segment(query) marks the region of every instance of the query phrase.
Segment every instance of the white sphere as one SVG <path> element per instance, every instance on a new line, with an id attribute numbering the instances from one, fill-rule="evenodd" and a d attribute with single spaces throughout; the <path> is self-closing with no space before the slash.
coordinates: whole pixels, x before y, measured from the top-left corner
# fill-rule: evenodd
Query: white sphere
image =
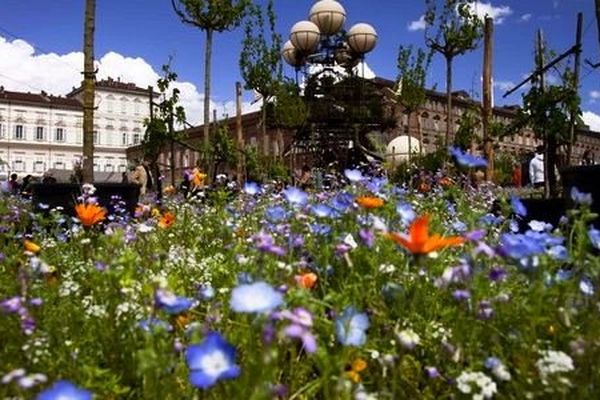
<path id="1" fill-rule="evenodd" d="M 323 35 L 333 35 L 339 32 L 342 28 L 346 19 L 346 12 L 343 6 L 338 1 L 332 0 L 321 0 L 314 4 L 310 11 L 309 16 L 310 21 L 316 24 Z"/>
<path id="2" fill-rule="evenodd" d="M 284 45 L 282 49 L 282 56 L 285 61 L 290 65 L 296 67 L 302 65 L 302 61 L 298 51 L 294 46 L 291 41 L 288 40 Z"/>
<path id="3" fill-rule="evenodd" d="M 290 33 L 290 40 L 295 48 L 304 53 L 311 53 L 317 48 L 320 38 L 320 31 L 317 25 L 310 21 L 300 21 L 293 26 Z"/>
<path id="4" fill-rule="evenodd" d="M 371 25 L 364 23 L 358 23 L 350 28 L 346 35 L 347 41 L 353 51 L 359 54 L 365 54 L 373 50 L 376 45 L 378 37 L 375 29 Z"/>
<path id="5" fill-rule="evenodd" d="M 419 140 L 413 137 L 410 137 L 410 152 L 409 149 L 409 136 L 405 135 L 397 137 L 390 141 L 386 148 L 386 161 L 395 163 L 399 163 L 403 162 L 408 161 L 409 157 L 409 153 L 412 155 L 419 154 L 421 146 Z"/>

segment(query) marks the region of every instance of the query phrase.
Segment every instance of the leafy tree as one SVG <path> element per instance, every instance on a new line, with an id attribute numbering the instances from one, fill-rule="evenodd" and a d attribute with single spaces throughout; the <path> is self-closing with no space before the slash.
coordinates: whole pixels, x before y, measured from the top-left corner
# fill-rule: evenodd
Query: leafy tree
<path id="1" fill-rule="evenodd" d="M 235 165 L 237 161 L 237 155 L 236 153 L 237 149 L 234 141 L 230 135 L 226 126 L 221 126 L 211 138 L 211 154 L 214 165 L 213 172 L 213 181 L 215 180 L 217 172 L 221 165 Z"/>
<path id="2" fill-rule="evenodd" d="M 437 33 L 432 38 L 426 29 L 426 42 L 427 46 L 444 57 L 446 62 L 446 85 L 447 107 L 447 121 L 444 145 L 448 145 L 453 128 L 452 99 L 452 66 L 454 58 L 475 49 L 483 35 L 483 25 L 479 17 L 472 12 L 472 6 L 473 0 L 443 0 L 442 12 L 437 13 L 437 0 L 425 0 L 427 7 L 425 18 L 428 27 L 437 24 Z"/>
<path id="3" fill-rule="evenodd" d="M 267 110 L 269 102 L 275 95 L 282 80 L 282 66 L 280 53 L 282 44 L 281 36 L 276 32 L 275 27 L 276 18 L 274 9 L 273 0 L 269 0 L 265 12 L 258 6 L 251 6 L 250 18 L 246 19 L 243 47 L 240 57 L 239 63 L 242 76 L 245 82 L 245 89 L 255 91 L 261 96 L 263 101 L 261 119 L 261 124 L 264 141 L 264 153 L 268 155 L 269 147 L 269 139 L 267 133 Z M 265 30 L 265 13 L 268 21 L 268 39 Z"/>
<path id="4" fill-rule="evenodd" d="M 205 32 L 206 37 L 205 50 L 205 72 L 204 82 L 205 86 L 204 95 L 204 143 L 207 147 L 210 142 L 210 100 L 211 78 L 211 65 L 213 34 L 216 32 L 222 32 L 231 30 L 239 26 L 242 20 L 246 14 L 251 4 L 251 0 L 171 0 L 172 7 L 183 23 L 191 25 Z"/>
<path id="5" fill-rule="evenodd" d="M 459 119 L 459 126 L 453 143 L 464 151 L 471 149 L 473 151 L 478 138 L 477 135 L 477 131 L 481 125 L 481 120 L 478 113 L 475 112 L 471 109 L 466 109 Z"/>
<path id="6" fill-rule="evenodd" d="M 160 102 L 157 104 L 156 111 L 151 118 L 147 118 L 144 123 L 146 130 L 142 144 L 145 158 L 149 161 L 151 169 L 156 179 L 157 191 L 158 195 L 161 196 L 162 190 L 159 177 L 160 173 L 159 167 L 157 161 L 162 150 L 169 144 L 171 144 L 171 164 L 172 182 L 175 182 L 174 176 L 173 161 L 174 154 L 173 147 L 174 142 L 182 138 L 182 133 L 175 132 L 174 127 L 175 123 L 182 124 L 185 120 L 185 112 L 183 107 L 178 105 L 180 92 L 176 87 L 169 93 L 170 85 L 177 80 L 177 74 L 170 69 L 170 62 L 162 66 L 163 76 L 157 80 L 157 84 Z"/>
<path id="7" fill-rule="evenodd" d="M 408 119 L 408 127 L 410 127 L 410 122 L 413 115 L 427 100 L 425 88 L 427 71 L 430 64 L 432 53 L 427 54 L 424 50 L 418 49 L 415 53 L 412 46 L 406 47 L 400 46 L 397 62 L 397 66 L 399 71 L 398 83 L 399 89 L 397 96 L 398 100 L 403 107 Z M 423 143 L 422 130 L 420 126 L 420 119 L 417 118 L 420 145 L 419 149 L 421 154 Z M 408 131 L 409 143 L 409 149 L 413 149 L 412 148 L 411 140 L 413 135 Z M 409 160 L 410 158 L 410 150 L 409 151 Z"/>
<path id="8" fill-rule="evenodd" d="M 84 27 L 84 70 L 83 93 L 83 107 L 84 111 L 83 122 L 83 167 L 82 172 L 83 182 L 91 183 L 94 179 L 94 107 L 95 85 L 94 56 L 94 41 L 96 0 L 86 0 Z"/>

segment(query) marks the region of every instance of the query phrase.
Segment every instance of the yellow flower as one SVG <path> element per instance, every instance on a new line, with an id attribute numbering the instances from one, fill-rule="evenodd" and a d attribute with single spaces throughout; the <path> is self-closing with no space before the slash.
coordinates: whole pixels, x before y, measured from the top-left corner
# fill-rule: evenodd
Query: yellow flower
<path id="1" fill-rule="evenodd" d="M 32 241 L 26 240 L 24 242 L 24 247 L 26 251 L 36 254 L 40 252 L 41 251 L 41 247 Z"/>
<path id="2" fill-rule="evenodd" d="M 349 369 L 345 373 L 347 378 L 351 380 L 355 383 L 359 383 L 361 380 L 360 372 L 364 371 L 367 367 L 367 364 L 365 360 L 361 358 L 356 358 L 352 363 Z"/>

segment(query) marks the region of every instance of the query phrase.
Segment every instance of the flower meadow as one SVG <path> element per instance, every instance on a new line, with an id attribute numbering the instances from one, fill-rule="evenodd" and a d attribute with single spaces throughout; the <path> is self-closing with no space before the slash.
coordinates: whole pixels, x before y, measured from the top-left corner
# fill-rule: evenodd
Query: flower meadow
<path id="1" fill-rule="evenodd" d="M 476 189 L 438 177 L 425 192 L 393 185 L 385 178 L 350 169 L 329 190 L 306 192 L 298 188 L 248 183 L 235 195 L 221 192 L 186 199 L 174 193 L 157 205 L 151 199 L 142 201 L 131 216 L 116 198 L 110 212 L 95 203 L 94 186 L 85 186 L 73 219 L 56 210 L 31 211 L 39 206 L 17 198 L 0 199 L 0 398 L 75 399 L 493 399 L 591 399 L 600 397 L 600 303 L 598 295 L 600 232 L 591 225 L 590 196 L 573 190 L 573 207 L 556 227 L 542 221 L 526 221 L 527 209 L 520 200 L 492 187 Z"/>

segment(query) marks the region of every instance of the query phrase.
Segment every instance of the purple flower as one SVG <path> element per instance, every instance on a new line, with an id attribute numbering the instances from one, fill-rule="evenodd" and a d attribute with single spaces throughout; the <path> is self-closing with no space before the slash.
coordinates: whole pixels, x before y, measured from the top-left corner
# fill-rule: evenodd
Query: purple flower
<path id="1" fill-rule="evenodd" d="M 489 279 L 495 282 L 503 281 L 506 277 L 507 273 L 505 269 L 499 266 L 496 266 L 492 267 L 489 273 Z"/>
<path id="2" fill-rule="evenodd" d="M 362 240 L 365 245 L 369 248 L 373 247 L 375 241 L 375 237 L 374 233 L 370 230 L 365 229 L 361 229 L 359 232 L 359 236 Z"/>
<path id="3" fill-rule="evenodd" d="M 452 295 L 456 300 L 461 301 L 467 300 L 470 299 L 471 295 L 469 291 L 468 290 L 464 290 L 458 289 L 459 290 L 455 290 Z"/>
<path id="4" fill-rule="evenodd" d="M 486 300 L 479 301 L 477 315 L 479 319 L 486 320 L 492 318 L 494 314 L 494 311 L 492 307 L 490 302 Z"/>
<path id="5" fill-rule="evenodd" d="M 432 379 L 436 379 L 440 377 L 441 376 L 437 368 L 432 366 L 426 366 L 425 369 L 426 375 L 427 373 L 428 378 Z"/>
<path id="6" fill-rule="evenodd" d="M 91 392 L 77 387 L 71 383 L 67 381 L 62 380 L 57 382 L 51 387 L 47 389 L 38 395 L 37 400 L 66 400 L 64 399 L 73 400 L 91 400 L 92 396 Z"/>
<path id="7" fill-rule="evenodd" d="M 178 314 L 188 310 L 193 305 L 193 301 L 189 298 L 176 296 L 176 295 L 163 289 L 158 289 L 155 294 L 155 301 L 156 307 L 163 310 L 169 314 Z"/>
<path id="8" fill-rule="evenodd" d="M 265 214 L 266 218 L 271 222 L 276 223 L 281 221 L 286 218 L 286 212 L 284 208 L 280 206 L 274 206 L 266 209 Z"/>
<path id="9" fill-rule="evenodd" d="M 304 350 L 308 353 L 312 353 L 316 352 L 317 348 L 316 338 L 307 327 L 297 324 L 291 324 L 286 327 L 283 332 L 287 336 L 291 338 L 296 338 L 301 340 Z"/>
<path id="10" fill-rule="evenodd" d="M 195 387 L 207 389 L 215 385 L 219 380 L 237 378 L 240 374 L 240 367 L 235 364 L 235 348 L 225 341 L 220 334 L 211 331 L 200 344 L 189 345 L 185 355 L 187 364 L 190 370 L 190 383 Z"/>
<path id="11" fill-rule="evenodd" d="M 1 302 L 0 303 L 0 308 L 3 312 L 8 313 L 15 313 L 22 308 L 23 304 L 23 300 L 20 296 L 15 296 L 13 297 L 5 300 Z"/>
<path id="12" fill-rule="evenodd" d="M 278 256 L 282 256 L 286 254 L 286 252 L 284 248 L 275 244 L 273 237 L 267 233 L 262 231 L 252 237 L 255 243 L 256 248 L 260 251 L 273 254 Z"/>

